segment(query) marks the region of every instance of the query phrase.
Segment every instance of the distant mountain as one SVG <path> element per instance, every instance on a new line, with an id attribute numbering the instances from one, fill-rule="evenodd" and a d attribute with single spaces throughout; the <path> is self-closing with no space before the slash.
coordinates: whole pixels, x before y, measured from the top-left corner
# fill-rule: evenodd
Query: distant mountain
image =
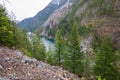
<path id="1" fill-rule="evenodd" d="M 62 6 L 67 2 L 70 1 L 74 1 L 72 0 L 52 0 L 49 4 L 49 5 L 39 12 L 33 17 L 25 19 L 18 23 L 18 25 L 22 28 L 27 31 L 34 31 L 36 28 L 41 26 L 49 17 L 54 11 Z"/>

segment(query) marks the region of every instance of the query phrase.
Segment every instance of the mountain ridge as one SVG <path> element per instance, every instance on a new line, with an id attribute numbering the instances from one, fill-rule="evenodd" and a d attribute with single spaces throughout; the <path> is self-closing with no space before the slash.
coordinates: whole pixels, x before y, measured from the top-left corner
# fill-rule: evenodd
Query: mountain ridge
<path id="1" fill-rule="evenodd" d="M 51 32 L 55 32 L 50 30 L 53 30 L 51 29 L 57 30 L 58 28 L 58 24 L 59 24 L 61 19 L 65 17 L 64 16 L 69 14 L 73 5 L 73 3 L 69 2 L 66 3 L 61 7 L 54 11 L 50 16 L 43 24 L 44 25 L 41 25 L 40 29 L 41 31 L 40 32 L 42 36 L 46 36 L 46 37 L 54 39 L 52 38 L 55 38 L 50 35 L 51 33 Z M 53 36 L 54 34 L 55 33 L 52 34 Z"/>
<path id="2" fill-rule="evenodd" d="M 28 18 L 25 19 L 18 23 L 18 25 L 22 28 L 27 31 L 33 31 L 38 27 L 39 27 L 48 19 L 52 12 L 64 5 L 68 0 L 53 0 L 47 5 L 49 6 L 47 6 L 42 10 L 37 13 L 34 17 Z"/>

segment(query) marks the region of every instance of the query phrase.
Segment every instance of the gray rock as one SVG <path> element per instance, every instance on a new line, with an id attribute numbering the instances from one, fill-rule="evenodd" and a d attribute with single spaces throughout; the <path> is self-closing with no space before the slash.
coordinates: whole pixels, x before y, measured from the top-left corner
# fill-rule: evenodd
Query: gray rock
<path id="1" fill-rule="evenodd" d="M 21 62 L 28 65 L 29 64 L 33 63 L 33 61 L 30 57 L 24 56 L 23 57 Z"/>
<path id="2" fill-rule="evenodd" d="M 23 53 L 18 50 L 16 50 L 16 54 L 20 57 L 24 56 L 23 55 Z"/>
<path id="3" fill-rule="evenodd" d="M 5 61 L 10 61 L 10 57 L 5 57 Z"/>
<path id="4" fill-rule="evenodd" d="M 1 64 L 0 67 L 0 74 L 3 70 L 3 68 Z"/>
<path id="5" fill-rule="evenodd" d="M 0 80 L 11 80 L 7 78 L 4 78 L 0 77 Z"/>

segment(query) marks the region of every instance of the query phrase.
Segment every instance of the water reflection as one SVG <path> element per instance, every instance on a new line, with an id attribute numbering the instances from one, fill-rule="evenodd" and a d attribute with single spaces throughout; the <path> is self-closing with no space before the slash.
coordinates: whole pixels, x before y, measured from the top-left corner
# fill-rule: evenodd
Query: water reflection
<path id="1" fill-rule="evenodd" d="M 53 50 L 55 49 L 55 45 L 53 41 L 51 41 L 44 37 L 42 37 L 42 40 L 45 46 L 46 50 L 46 51 Z"/>

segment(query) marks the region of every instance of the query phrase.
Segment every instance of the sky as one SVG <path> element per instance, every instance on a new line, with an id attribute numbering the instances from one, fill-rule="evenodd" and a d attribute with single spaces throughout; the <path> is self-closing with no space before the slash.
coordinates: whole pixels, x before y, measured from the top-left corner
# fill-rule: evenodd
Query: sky
<path id="1" fill-rule="evenodd" d="M 5 5 L 6 8 L 9 15 L 12 16 L 13 16 L 13 13 L 15 15 L 15 19 L 19 21 L 20 21 L 26 18 L 35 16 L 38 12 L 46 7 L 51 1 L 52 0 L 0 0 L 0 4 Z"/>

